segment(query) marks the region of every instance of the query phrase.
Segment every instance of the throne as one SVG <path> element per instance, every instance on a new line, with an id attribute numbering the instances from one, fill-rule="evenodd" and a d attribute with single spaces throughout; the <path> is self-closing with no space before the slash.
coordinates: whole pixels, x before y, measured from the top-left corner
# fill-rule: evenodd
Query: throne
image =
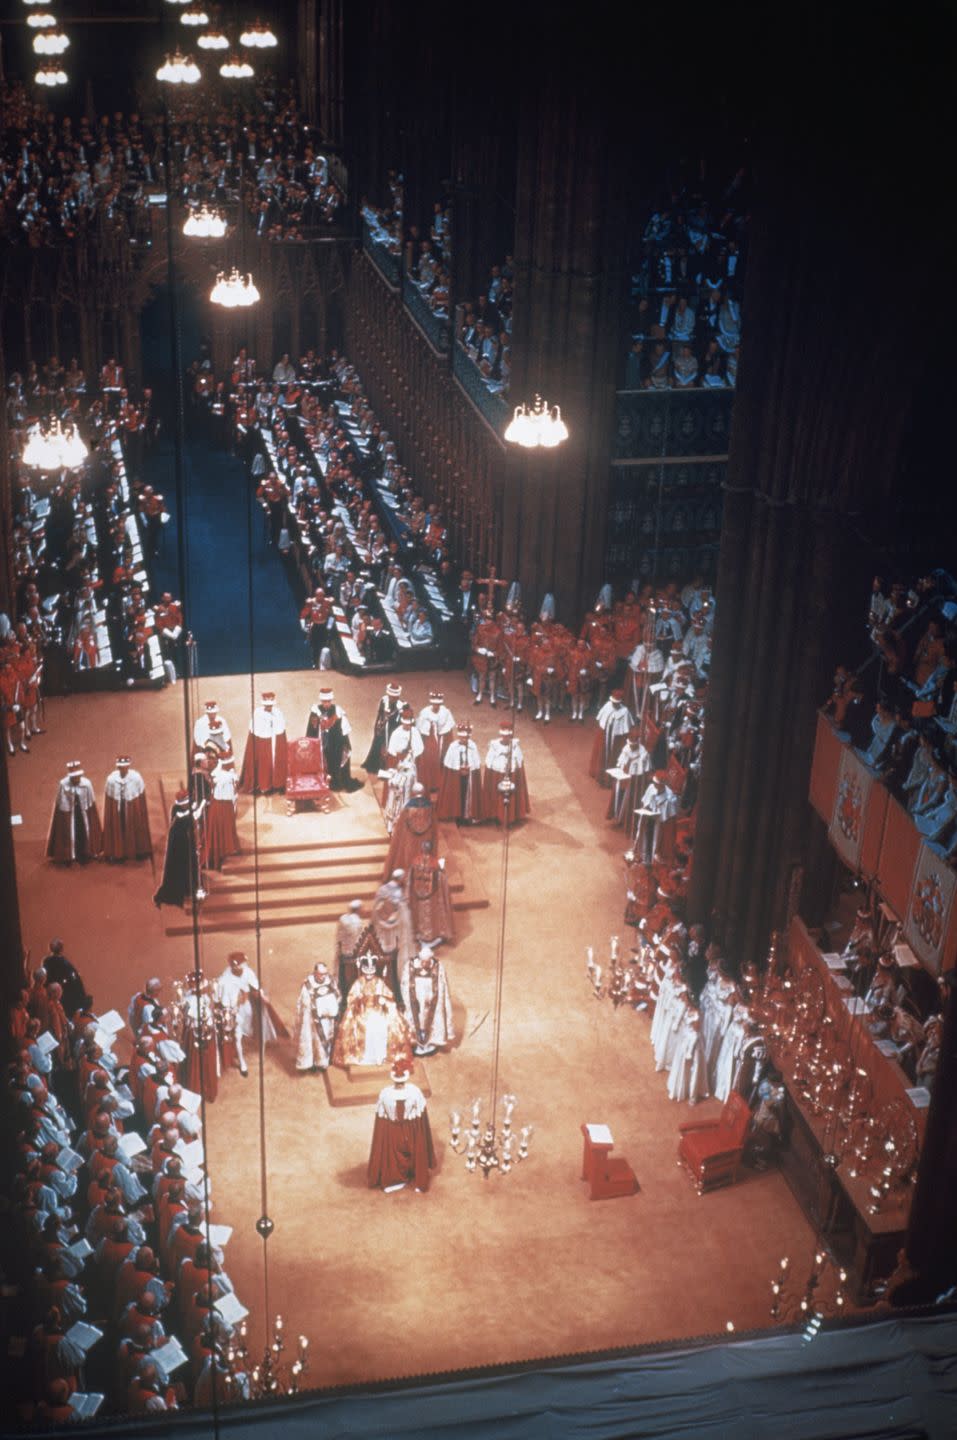
<path id="1" fill-rule="evenodd" d="M 727 1101 L 719 1118 L 712 1121 L 688 1122 L 680 1125 L 681 1138 L 678 1149 L 678 1163 L 684 1165 L 693 1179 L 699 1195 L 723 1185 L 735 1183 L 751 1121 L 751 1113 L 748 1104 L 740 1094 L 733 1092 Z"/>
<path id="2" fill-rule="evenodd" d="M 285 790 L 288 815 L 295 813 L 300 802 L 307 801 L 323 804 L 330 790 L 324 762 L 321 738 L 302 738 L 291 743 L 288 750 L 287 776 Z"/>

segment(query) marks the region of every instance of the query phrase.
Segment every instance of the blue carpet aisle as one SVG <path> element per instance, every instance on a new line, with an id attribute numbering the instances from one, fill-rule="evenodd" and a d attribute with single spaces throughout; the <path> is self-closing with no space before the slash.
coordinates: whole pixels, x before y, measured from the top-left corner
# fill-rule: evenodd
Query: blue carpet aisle
<path id="1" fill-rule="evenodd" d="M 188 435 L 185 450 L 185 479 L 188 532 L 188 576 L 186 622 L 196 638 L 199 676 L 308 668 L 310 651 L 298 623 L 297 606 L 283 562 L 265 537 L 262 512 L 243 461 L 225 451 L 214 449 L 203 439 Z M 145 465 L 145 480 L 164 496 L 171 519 L 164 529 L 155 571 L 156 593 L 167 590 L 180 597 L 181 586 L 177 568 L 177 526 L 180 521 L 176 503 L 172 436 L 167 428 Z M 249 632 L 249 586 L 251 581 L 255 614 L 251 647 Z M 252 547 L 251 565 L 247 565 L 250 511 Z"/>

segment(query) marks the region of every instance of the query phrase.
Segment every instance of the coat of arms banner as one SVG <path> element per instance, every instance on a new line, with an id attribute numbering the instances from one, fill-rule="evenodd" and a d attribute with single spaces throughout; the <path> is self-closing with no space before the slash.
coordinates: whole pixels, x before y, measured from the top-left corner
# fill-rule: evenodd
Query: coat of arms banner
<path id="1" fill-rule="evenodd" d="M 952 924 L 954 891 L 957 880 L 955 873 L 929 845 L 924 843 L 921 847 L 914 873 L 911 892 L 904 923 L 904 936 L 919 959 L 934 973 L 939 973 Z"/>

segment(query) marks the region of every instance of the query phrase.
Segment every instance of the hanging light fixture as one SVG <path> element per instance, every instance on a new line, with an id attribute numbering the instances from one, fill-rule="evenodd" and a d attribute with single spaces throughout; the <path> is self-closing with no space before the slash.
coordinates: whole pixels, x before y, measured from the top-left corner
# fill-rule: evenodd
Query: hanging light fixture
<path id="1" fill-rule="evenodd" d="M 214 238 L 221 238 L 226 235 L 227 225 L 225 217 L 222 213 L 204 204 L 196 210 L 190 213 L 183 225 L 183 234 L 190 237 L 207 239 Z"/>
<path id="2" fill-rule="evenodd" d="M 45 12 L 36 12 L 30 14 L 27 18 L 26 22 L 28 27 L 32 29 L 41 29 L 54 27 L 57 23 L 55 18 L 51 13 Z"/>
<path id="3" fill-rule="evenodd" d="M 21 458 L 25 465 L 47 472 L 78 468 L 88 458 L 88 449 L 75 425 L 63 427 L 57 417 L 45 430 L 39 425 L 31 429 Z"/>
<path id="4" fill-rule="evenodd" d="M 58 63 L 48 61 L 37 70 L 34 79 L 39 86 L 54 87 L 66 84 L 68 78 L 66 73 Z"/>
<path id="5" fill-rule="evenodd" d="M 193 59 L 184 55 L 178 48 L 172 56 L 167 55 L 163 65 L 156 72 L 156 78 L 163 82 L 173 84 L 196 84 L 200 78 L 200 70 Z"/>
<path id="6" fill-rule="evenodd" d="M 198 5 L 191 5 L 181 12 L 180 19 L 181 24 L 188 26 L 197 27 L 206 26 L 209 22 L 209 15 Z"/>
<path id="7" fill-rule="evenodd" d="M 247 308 L 260 300 L 260 293 L 254 283 L 250 274 L 242 277 L 237 269 L 233 269 L 227 277 L 222 271 L 217 274 L 216 281 L 210 293 L 210 301 L 227 309 L 238 308 Z"/>
<path id="8" fill-rule="evenodd" d="M 24 0 L 24 5 L 30 6 L 48 3 L 48 0 Z"/>
<path id="9" fill-rule="evenodd" d="M 253 67 L 245 59 L 235 56 L 230 56 L 219 68 L 220 75 L 228 79 L 240 79 L 251 78 L 254 74 Z"/>
<path id="10" fill-rule="evenodd" d="M 204 50 L 228 50 L 229 42 L 225 34 L 218 30 L 212 29 L 197 37 L 197 45 Z"/>
<path id="11" fill-rule="evenodd" d="M 567 439 L 569 432 L 562 418 L 559 406 L 550 407 L 540 396 L 536 396 L 532 408 L 523 403 L 515 408 L 513 418 L 504 434 L 505 440 L 525 448 L 553 448 Z"/>
<path id="12" fill-rule="evenodd" d="M 64 32 L 55 31 L 43 31 L 35 36 L 33 40 L 33 49 L 35 53 L 43 55 L 60 55 L 69 47 L 70 43 L 68 36 Z"/>
<path id="13" fill-rule="evenodd" d="M 276 47 L 278 43 L 277 37 L 270 28 L 257 19 L 255 23 L 240 35 L 240 44 L 247 48 L 258 48 L 262 49 Z"/>

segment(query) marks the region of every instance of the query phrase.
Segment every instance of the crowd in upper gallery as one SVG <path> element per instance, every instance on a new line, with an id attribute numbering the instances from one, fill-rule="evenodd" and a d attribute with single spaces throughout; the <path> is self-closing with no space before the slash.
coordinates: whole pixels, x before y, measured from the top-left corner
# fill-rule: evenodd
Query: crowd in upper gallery
<path id="1" fill-rule="evenodd" d="M 509 390 L 513 269 L 512 256 L 505 256 L 500 264 L 492 266 L 484 292 L 467 300 L 451 293 L 453 226 L 451 208 L 445 200 L 435 200 L 427 231 L 413 223 L 404 228 L 404 184 L 402 175 L 390 170 L 387 181 L 391 203 L 377 208 L 364 199 L 361 212 L 374 242 L 398 257 L 402 255 L 405 274 L 437 320 L 449 322 L 450 306 L 454 306 L 454 340 L 472 363 L 489 393 L 506 397 Z"/>
<path id="2" fill-rule="evenodd" d="M 214 995 L 177 991 L 166 1005 L 157 979 L 132 998 L 126 1017 L 99 1008 L 57 939 L 4 1018 L 12 1059 L 6 1069 L 2 1123 L 12 1140 L 14 1159 L 4 1183 L 6 1221 L 0 1246 L 0 1270 L 8 1298 L 8 1332 L 20 1338 L 22 1361 L 10 1374 L 5 1399 L 22 1424 L 43 1427 L 97 1413 L 98 1396 L 103 1413 L 140 1415 L 211 1404 L 214 1384 L 221 1402 L 248 1394 L 245 1371 L 234 1356 L 241 1342 L 235 1328 L 246 1315 L 223 1264 L 229 1229 L 210 1227 L 215 1188 L 206 1170 L 200 1085 L 212 1097 L 195 1062 L 197 1030 L 213 1023 Z"/>
<path id="3" fill-rule="evenodd" d="M 639 261 L 632 276 L 628 323 L 630 339 L 623 380 L 627 390 L 654 390 L 735 387 L 741 338 L 741 305 L 747 250 L 747 171 L 739 170 L 727 185 L 708 186 L 703 180 L 674 187 L 646 223 L 641 240 Z"/>
<path id="4" fill-rule="evenodd" d="M 832 691 L 823 708 L 840 734 L 856 747 L 860 756 L 909 811 L 919 832 L 952 863 L 957 861 L 957 582 L 947 571 L 937 570 L 910 583 L 875 576 L 867 599 L 866 630 L 870 653 L 854 672 L 842 665 L 835 672 Z"/>
<path id="5" fill-rule="evenodd" d="M 24 86 L 13 81 L 2 86 L 3 137 L 0 163 L 0 231 L 6 240 L 37 247 L 89 233 L 101 240 L 109 236 L 143 246 L 152 240 L 152 198 L 164 195 L 166 183 L 166 134 L 161 99 L 156 93 L 144 98 L 141 112 L 107 114 L 94 121 L 49 113 Z M 242 200 L 255 233 L 268 239 L 300 241 L 333 222 L 345 198 L 326 155 L 320 153 L 314 133 L 302 121 L 292 85 L 282 86 L 268 73 L 258 80 L 250 97 L 240 99 L 209 91 L 178 97 L 169 122 L 169 147 L 176 188 L 184 203 L 231 206 Z"/>
<path id="6" fill-rule="evenodd" d="M 182 671 L 183 619 L 181 608 L 170 594 L 152 594 L 151 582 L 168 515 L 164 496 L 144 481 L 143 466 L 155 432 L 151 392 L 130 393 L 122 365 L 110 358 L 96 377 L 86 377 L 74 358 L 66 368 L 53 356 L 42 367 L 33 362 L 9 378 L 5 400 L 9 429 L 17 454 L 13 503 L 14 614 L 0 616 L 0 690 L 3 699 L 4 739 L 10 752 L 27 748 L 32 735 L 42 733 L 42 694 L 72 688 L 99 674 L 133 685 L 139 680 L 158 684 Z M 29 437 L 55 422 L 79 433 L 89 453 L 82 465 L 45 471 L 22 459 Z"/>

